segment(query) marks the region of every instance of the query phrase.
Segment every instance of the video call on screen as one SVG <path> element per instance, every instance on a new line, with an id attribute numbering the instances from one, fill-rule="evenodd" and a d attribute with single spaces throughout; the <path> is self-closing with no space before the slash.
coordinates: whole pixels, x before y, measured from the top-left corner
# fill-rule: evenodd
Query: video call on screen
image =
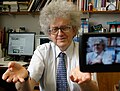
<path id="1" fill-rule="evenodd" d="M 109 36 L 105 37 L 90 37 L 92 36 L 88 37 L 87 41 L 86 42 L 87 46 L 86 51 L 87 52 L 86 55 L 86 64 L 92 65 L 92 62 L 89 60 L 92 59 L 92 61 L 96 61 L 96 62 L 100 60 L 101 60 L 102 63 L 106 65 L 111 64 L 119 64 L 120 62 L 120 37 L 107 37 Z M 102 53 L 98 55 L 95 53 L 93 52 L 95 51 L 97 52 L 94 47 L 97 46 L 101 46 L 100 45 L 99 43 L 102 41 L 105 41 L 102 43 L 105 43 L 103 47 L 104 47 L 103 50 L 103 52 Z M 100 50 L 99 47 L 98 48 L 98 50 Z M 96 42 L 96 44 L 93 43 Z"/>

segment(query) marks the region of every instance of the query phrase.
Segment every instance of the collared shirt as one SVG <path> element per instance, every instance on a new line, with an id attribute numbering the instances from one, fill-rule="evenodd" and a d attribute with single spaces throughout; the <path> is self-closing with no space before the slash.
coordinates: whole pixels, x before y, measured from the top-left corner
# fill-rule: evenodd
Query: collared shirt
<path id="1" fill-rule="evenodd" d="M 34 55 L 33 55 L 29 66 L 28 69 L 30 73 L 30 77 L 34 79 L 37 83 L 38 82 L 40 81 L 40 85 L 41 89 L 40 91 L 56 91 L 56 75 L 58 60 L 59 62 L 58 57 L 59 53 L 61 52 L 58 46 L 57 46 L 52 42 L 48 43 L 46 43 L 42 45 L 38 46 L 34 53 Z M 79 66 L 79 44 L 74 42 L 72 42 L 68 49 L 65 52 L 67 56 L 66 64 L 67 70 L 67 78 L 69 86 L 70 91 L 80 91 L 80 88 L 78 84 L 71 81 L 69 77 L 70 75 L 71 69 L 76 68 L 74 67 Z"/>
<path id="2" fill-rule="evenodd" d="M 91 52 L 87 54 L 87 64 L 89 64 L 93 62 L 100 62 L 100 61 L 104 64 L 112 64 L 113 60 L 112 58 L 112 54 L 108 51 L 102 51 L 99 55 L 95 52 Z"/>

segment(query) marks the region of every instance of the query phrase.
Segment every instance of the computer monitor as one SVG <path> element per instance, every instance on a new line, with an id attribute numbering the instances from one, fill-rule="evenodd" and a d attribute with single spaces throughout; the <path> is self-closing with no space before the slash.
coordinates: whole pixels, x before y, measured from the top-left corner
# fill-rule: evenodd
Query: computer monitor
<path id="1" fill-rule="evenodd" d="M 12 33 L 8 33 L 8 55 L 13 56 L 32 56 L 34 51 L 35 45 L 35 32 L 10 32 Z"/>
<path id="2" fill-rule="evenodd" d="M 38 48 L 36 47 L 45 43 L 48 43 L 52 40 L 48 39 L 50 38 L 44 35 L 36 35 L 35 38 L 35 48 Z"/>

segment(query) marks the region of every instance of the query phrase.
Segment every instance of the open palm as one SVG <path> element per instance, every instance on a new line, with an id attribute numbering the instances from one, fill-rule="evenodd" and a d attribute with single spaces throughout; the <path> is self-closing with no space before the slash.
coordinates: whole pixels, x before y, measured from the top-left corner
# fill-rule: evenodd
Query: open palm
<path id="1" fill-rule="evenodd" d="M 8 64 L 8 68 L 4 74 L 3 73 L 2 79 L 7 81 L 8 82 L 12 82 L 16 83 L 17 81 L 24 82 L 24 78 L 27 77 L 28 73 L 27 71 L 23 66 L 16 62 L 11 62 Z"/>

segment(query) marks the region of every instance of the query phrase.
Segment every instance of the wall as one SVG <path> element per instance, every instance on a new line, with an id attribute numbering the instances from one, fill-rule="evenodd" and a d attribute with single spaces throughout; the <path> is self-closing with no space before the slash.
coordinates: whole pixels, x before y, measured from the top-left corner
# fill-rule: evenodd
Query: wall
<path id="1" fill-rule="evenodd" d="M 0 26 L 4 26 L 8 29 L 9 28 L 17 29 L 22 26 L 24 26 L 27 30 L 28 31 L 32 32 L 32 31 L 37 33 L 38 35 L 40 32 L 39 22 L 38 18 L 39 20 L 39 15 L 32 16 L 31 14 L 29 15 L 0 15 Z"/>
<path id="2" fill-rule="evenodd" d="M 105 13 L 106 14 L 90 14 L 89 19 L 89 20 L 92 25 L 97 24 L 102 24 L 104 28 L 109 28 L 109 27 L 106 23 L 106 22 L 119 21 L 120 21 L 119 15 L 120 16 L 119 14 L 112 14 L 114 13 L 109 14 Z"/>
<path id="3" fill-rule="evenodd" d="M 38 34 L 40 33 L 39 20 L 38 22 L 39 18 L 39 15 L 36 15 L 34 16 L 30 14 L 31 15 L 13 15 L 15 16 L 11 15 L 0 15 L 0 26 L 5 26 L 7 28 L 11 28 L 16 29 L 22 26 L 25 26 L 28 32 L 29 31 L 33 31 L 37 33 Z M 89 20 L 91 24 L 91 25 L 103 23 L 102 24 L 104 28 L 109 28 L 109 26 L 105 23 L 108 21 L 120 21 L 119 14 L 110 14 L 104 13 L 106 14 L 90 14 L 89 16 Z M 85 16 L 84 14 L 83 16 Z"/>

